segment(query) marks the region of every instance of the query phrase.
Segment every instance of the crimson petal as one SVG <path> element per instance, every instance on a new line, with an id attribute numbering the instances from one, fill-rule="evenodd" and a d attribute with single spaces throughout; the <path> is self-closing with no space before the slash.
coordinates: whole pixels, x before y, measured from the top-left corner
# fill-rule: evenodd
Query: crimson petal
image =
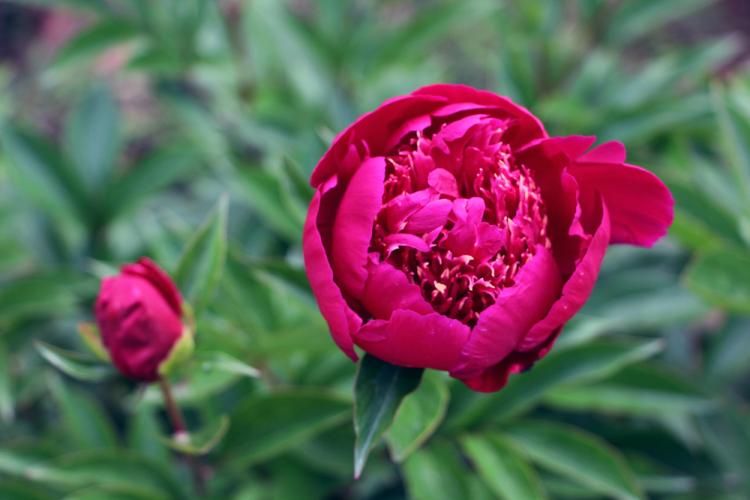
<path id="1" fill-rule="evenodd" d="M 347 304 L 340 290 L 334 281 L 332 270 L 316 224 L 321 202 L 321 192 L 317 191 L 312 199 L 305 224 L 303 236 L 303 249 L 305 265 L 310 284 L 322 314 L 329 326 L 334 341 L 342 351 L 346 353 L 352 360 L 357 361 L 358 357 L 354 350 L 351 334 L 360 328 L 362 320 Z"/>

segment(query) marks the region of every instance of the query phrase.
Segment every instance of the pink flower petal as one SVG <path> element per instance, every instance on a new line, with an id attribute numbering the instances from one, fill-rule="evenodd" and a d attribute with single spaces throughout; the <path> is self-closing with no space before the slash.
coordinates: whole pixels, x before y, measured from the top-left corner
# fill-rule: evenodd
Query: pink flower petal
<path id="1" fill-rule="evenodd" d="M 309 208 L 303 235 L 303 249 L 305 265 L 310 284 L 322 314 L 328 323 L 333 339 L 340 349 L 354 361 L 358 359 L 353 347 L 352 333 L 360 328 L 362 320 L 347 304 L 340 290 L 334 281 L 332 270 L 316 224 L 321 202 L 321 193 L 317 190 Z"/>
<path id="2" fill-rule="evenodd" d="M 449 84 L 434 84 L 417 89 L 412 95 L 419 96 L 442 97 L 452 104 L 446 106 L 436 112 L 434 116 L 445 116 L 470 109 L 474 106 L 491 108 L 492 111 L 499 112 L 515 119 L 519 125 L 519 130 L 514 139 L 519 145 L 547 135 L 543 125 L 532 113 L 508 99 L 488 91 L 478 90 L 465 85 Z"/>
<path id="3" fill-rule="evenodd" d="M 596 136 L 590 136 L 570 135 L 572 136 L 552 137 L 539 139 L 530 143 L 518 151 L 517 154 L 524 154 L 533 150 L 544 155 L 549 158 L 553 158 L 561 154 L 565 156 L 570 162 L 575 161 L 589 149 L 596 141 Z"/>
<path id="4" fill-rule="evenodd" d="M 440 194 L 456 198 L 459 196 L 457 181 L 454 175 L 450 172 L 442 168 L 438 168 L 429 173 L 428 179 L 428 185 L 433 189 Z"/>
<path id="5" fill-rule="evenodd" d="M 405 246 L 415 249 L 422 252 L 428 252 L 430 249 L 430 245 L 425 240 L 418 236 L 406 233 L 397 233 L 386 236 L 384 240 L 388 246 L 388 251 L 391 252 L 397 248 Z"/>
<path id="6" fill-rule="evenodd" d="M 386 222 L 389 230 L 393 232 L 401 232 L 406 225 L 407 219 L 413 214 L 425 206 L 431 201 L 438 197 L 428 190 L 421 190 L 413 193 L 404 193 L 399 195 L 388 201 L 384 208 Z"/>
<path id="7" fill-rule="evenodd" d="M 626 151 L 625 147 L 621 142 L 615 141 L 611 141 L 602 144 L 594 148 L 590 151 L 579 157 L 578 161 L 586 163 L 611 163 L 620 164 L 625 162 L 626 158 Z"/>
<path id="8" fill-rule="evenodd" d="M 441 370 L 448 370 L 459 360 L 461 349 L 469 334 L 469 327 L 458 321 L 435 313 L 421 315 L 413 311 L 395 310 L 389 320 L 373 320 L 365 324 L 355 335 L 356 344 L 369 353 L 385 361 L 399 366 L 431 368 Z"/>
<path id="9" fill-rule="evenodd" d="M 179 317 L 182 313 L 182 308 L 183 300 L 179 290 L 170 277 L 157 265 L 150 259 L 146 257 L 142 257 L 135 263 L 128 264 L 122 267 L 122 274 L 142 277 L 146 279 L 159 290 L 166 301 Z"/>
<path id="10" fill-rule="evenodd" d="M 477 226 L 477 237 L 475 250 L 473 255 L 477 259 L 482 261 L 495 255 L 503 246 L 505 242 L 505 236 L 503 231 L 495 225 L 482 222 Z"/>
<path id="11" fill-rule="evenodd" d="M 528 351 L 537 347 L 544 342 L 557 330 L 573 317 L 583 306 L 593 290 L 610 238 L 610 222 L 607 207 L 602 204 L 601 222 L 592 239 L 586 253 L 583 257 L 572 275 L 563 287 L 561 296 L 553 305 L 544 319 L 534 325 L 520 343 L 518 349 L 522 351 Z"/>
<path id="12" fill-rule="evenodd" d="M 422 116 L 427 116 L 446 102 L 445 97 L 410 94 L 393 98 L 386 101 L 373 111 L 363 115 L 338 135 L 334 140 L 331 146 L 316 166 L 311 177 L 311 186 L 317 187 L 330 177 L 340 172 L 342 161 L 351 144 L 355 144 L 365 139 L 371 156 L 380 156 L 389 152 L 388 144 L 393 141 L 392 137 L 398 130 L 405 120 Z"/>
<path id="13" fill-rule="evenodd" d="M 611 243 L 626 243 L 649 247 L 666 234 L 673 219 L 674 201 L 669 191 L 659 178 L 652 173 L 640 167 L 626 164 L 600 163 L 577 163 L 570 170 L 577 180 L 584 195 L 591 199 L 596 191 L 601 194 L 608 209 L 611 223 Z"/>
<path id="14" fill-rule="evenodd" d="M 474 377 L 460 379 L 461 381 L 474 391 L 489 393 L 498 391 L 504 387 L 507 383 L 510 375 L 519 373 L 532 367 L 536 361 L 545 356 L 552 346 L 560 330 L 552 334 L 548 341 L 538 348 L 529 352 L 519 352 L 515 351 L 497 364 L 484 370 L 478 375 Z"/>
<path id="15" fill-rule="evenodd" d="M 426 233 L 444 225 L 452 208 L 452 201 L 445 199 L 440 199 L 429 203 L 417 211 L 409 217 L 405 229 L 408 232 L 418 234 Z"/>
<path id="16" fill-rule="evenodd" d="M 363 296 L 362 302 L 367 311 L 376 319 L 389 319 L 394 311 L 400 309 L 413 311 L 423 315 L 435 312 L 421 294 L 419 286 L 410 282 L 405 274 L 388 263 L 380 263 L 371 265 Z"/>
<path id="17" fill-rule="evenodd" d="M 361 297 L 367 275 L 366 269 L 368 249 L 376 216 L 381 207 L 384 187 L 385 161 L 383 157 L 375 157 L 365 161 L 353 175 L 340 202 L 333 227 L 333 233 L 331 261 L 335 275 L 345 291 L 357 299 Z"/>
<path id="18" fill-rule="evenodd" d="M 518 275 L 514 286 L 503 289 L 494 304 L 480 314 L 479 319 L 461 353 L 461 362 L 451 369 L 451 375 L 461 379 L 475 377 L 484 370 L 498 363 L 515 349 L 518 343 L 536 322 L 543 318 L 560 292 L 561 282 L 558 269 L 552 254 L 544 247 L 538 245 L 535 257 L 523 266 Z"/>

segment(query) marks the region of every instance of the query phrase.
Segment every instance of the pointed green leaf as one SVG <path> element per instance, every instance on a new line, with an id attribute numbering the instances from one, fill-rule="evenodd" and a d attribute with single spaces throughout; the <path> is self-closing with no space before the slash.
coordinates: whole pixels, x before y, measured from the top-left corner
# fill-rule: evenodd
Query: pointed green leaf
<path id="1" fill-rule="evenodd" d="M 48 386 L 53 398 L 57 404 L 65 431 L 65 437 L 74 446 L 81 449 L 112 448 L 116 446 L 116 437 L 112 424 L 96 400 L 90 397 L 79 389 L 67 386 L 57 374 L 50 373 Z"/>
<path id="2" fill-rule="evenodd" d="M 331 393 L 313 390 L 290 389 L 270 394 L 255 394 L 245 399 L 231 417 L 231 427 L 224 441 L 224 454 L 236 465 L 249 464 L 264 460 L 283 452 L 326 430 L 344 422 L 349 415 L 351 402 Z"/>
<path id="3" fill-rule="evenodd" d="M 237 182 L 238 194 L 256 211 L 263 217 L 264 222 L 279 234 L 292 241 L 297 241 L 301 239 L 304 222 L 304 209 L 302 204 L 294 199 L 288 189 L 274 173 L 267 171 L 257 168 L 247 168 L 239 172 Z"/>
<path id="4" fill-rule="evenodd" d="M 11 387 L 13 387 L 11 379 L 11 367 L 6 346 L 0 342 L 0 421 L 6 424 L 11 423 L 14 419 L 15 413 L 13 393 Z"/>
<path id="5" fill-rule="evenodd" d="M 409 497 L 416 500 L 451 500 L 467 498 L 475 498 L 469 494 L 470 485 L 466 484 L 471 472 L 463 463 L 458 450 L 451 443 L 441 440 L 435 440 L 424 447 L 411 454 L 401 467 Z"/>
<path id="6" fill-rule="evenodd" d="M 745 201 L 745 207 L 750 209 L 750 105 L 746 104 L 747 110 L 736 104 L 735 100 L 742 102 L 750 102 L 750 92 L 745 93 L 742 88 L 738 86 L 731 90 L 722 90 L 717 86 L 712 89 L 714 110 L 717 116 L 721 132 L 718 137 L 723 141 L 726 160 L 733 174 L 735 183 Z"/>
<path id="7" fill-rule="evenodd" d="M 168 448 L 160 439 L 163 434 L 161 425 L 162 423 L 157 414 L 157 409 L 153 405 L 145 404 L 138 404 L 130 415 L 129 424 L 127 431 L 127 442 L 128 448 L 139 455 L 163 464 L 170 464 L 172 458 Z"/>
<path id="8" fill-rule="evenodd" d="M 95 293 L 95 283 L 88 278 L 75 273 L 60 270 L 24 276 L 0 285 L 0 323 L 11 323 L 36 316 L 45 317 L 67 314 L 75 309 L 80 296 L 86 293 Z"/>
<path id="9" fill-rule="evenodd" d="M 201 165 L 194 150 L 181 144 L 180 146 L 166 147 L 155 152 L 146 157 L 135 166 L 119 177 L 107 187 L 107 193 L 104 202 L 108 217 L 112 218 L 123 215 L 149 196 L 154 194 L 187 175 Z"/>
<path id="10" fill-rule="evenodd" d="M 53 64 L 53 70 L 60 69 L 72 63 L 98 56 L 107 49 L 135 37 L 137 30 L 130 24 L 124 22 L 120 19 L 113 18 L 98 23 L 83 30 L 70 40 L 58 53 Z"/>
<path id="11" fill-rule="evenodd" d="M 394 415 L 403 398 L 414 390 L 419 384 L 424 369 L 405 368 L 389 364 L 369 354 L 364 356 L 360 363 L 355 384 L 354 426 L 357 437 L 354 450 L 355 470 L 355 477 L 359 477 L 363 469 L 370 451 L 377 443 L 379 439 L 391 424 Z"/>
<path id="12" fill-rule="evenodd" d="M 38 341 L 36 341 L 35 347 L 42 357 L 53 366 L 70 377 L 80 380 L 90 382 L 98 382 L 114 374 L 114 369 L 109 365 L 105 365 L 95 360 L 83 356 L 78 353 L 61 349 L 57 347 Z"/>
<path id="13" fill-rule="evenodd" d="M 225 352 L 204 352 L 196 355 L 196 360 L 200 365 L 201 369 L 205 371 L 210 370 L 218 370 L 254 378 L 258 378 L 260 374 L 257 369 L 226 353 Z"/>
<path id="14" fill-rule="evenodd" d="M 223 195 L 212 212 L 194 234 L 185 248 L 175 271 L 175 280 L 187 301 L 197 310 L 207 303 L 221 278 L 226 257 L 227 247 L 227 222 L 228 198 Z"/>
<path id="15" fill-rule="evenodd" d="M 442 421 L 446 411 L 450 395 L 445 380 L 439 372 L 431 371 L 424 374 L 419 386 L 415 391 L 406 396 L 397 410 L 390 428 L 386 436 L 391 455 L 395 461 L 401 462 L 426 442 Z"/>
<path id="16" fill-rule="evenodd" d="M 547 495 L 535 471 L 519 451 L 503 436 L 496 434 L 465 436 L 461 441 L 462 447 L 476 468 L 481 478 L 497 497 L 507 500 L 529 500 L 546 499 Z"/>
<path id="17" fill-rule="evenodd" d="M 96 324 L 87 322 L 78 324 L 78 330 L 79 334 L 90 351 L 98 358 L 103 361 L 110 362 L 110 357 L 103 344 L 101 338 L 101 334 Z"/>
<path id="18" fill-rule="evenodd" d="M 663 347 L 663 343 L 659 340 L 647 342 L 629 342 L 606 340 L 598 340 L 584 344 L 575 346 L 559 351 L 553 351 L 536 365 L 527 373 L 513 376 L 506 387 L 496 396 L 489 398 L 469 394 L 469 401 L 456 410 L 449 422 L 451 429 L 474 425 L 486 418 L 496 420 L 505 419 L 524 412 L 534 405 L 546 392 L 555 387 L 565 384 L 572 384 L 595 380 L 605 377 L 628 365 L 648 358 L 659 352 Z"/>
<path id="19" fill-rule="evenodd" d="M 89 220 L 90 216 L 87 196 L 81 182 L 56 148 L 44 138 L 8 124 L 0 124 L 0 145 L 9 160 L 5 163 L 10 179 L 28 199 L 52 217 L 65 217 L 73 219 Z"/>
<path id="20" fill-rule="evenodd" d="M 696 389 L 695 384 L 683 379 L 672 373 L 656 367 L 643 364 L 627 367 L 620 372 L 604 380 L 590 385 L 559 387 L 545 396 L 545 402 L 567 410 L 576 410 L 588 413 L 594 411 L 617 415 L 630 415 L 659 418 L 665 415 L 679 416 L 708 410 L 716 405 L 710 398 Z"/>
<path id="21" fill-rule="evenodd" d="M 698 256 L 686 271 L 685 280 L 688 287 L 696 294 L 710 303 L 733 312 L 744 313 L 750 313 L 750 254 L 739 253 L 733 250 L 719 249 Z"/>
<path id="22" fill-rule="evenodd" d="M 633 500 L 643 498 L 641 490 L 627 464 L 617 451 L 599 438 L 571 426 L 539 421 L 527 421 L 505 428 L 502 434 L 534 461 L 548 469 L 588 487 L 602 494 L 625 500 Z"/>
<path id="23" fill-rule="evenodd" d="M 109 180 L 120 144 L 120 122 L 119 111 L 109 88 L 104 85 L 94 85 L 68 116 L 65 131 L 65 150 L 78 172 L 78 176 L 86 186 L 90 193 L 98 192 Z"/>

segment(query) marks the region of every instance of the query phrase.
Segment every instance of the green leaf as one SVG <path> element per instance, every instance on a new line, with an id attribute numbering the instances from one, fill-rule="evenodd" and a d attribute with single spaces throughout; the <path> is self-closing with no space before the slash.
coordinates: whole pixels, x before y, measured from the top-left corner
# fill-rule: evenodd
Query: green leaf
<path id="1" fill-rule="evenodd" d="M 102 364 L 101 363 L 72 351 L 68 351 L 39 341 L 35 342 L 35 348 L 45 360 L 65 374 L 76 379 L 88 382 L 97 382 L 109 377 L 115 373 L 111 366 Z"/>
<path id="2" fill-rule="evenodd" d="M 244 399 L 232 416 L 232 425 L 224 441 L 224 454 L 233 465 L 241 466 L 268 459 L 289 449 L 324 431 L 344 422 L 350 414 L 350 401 L 329 393 L 315 390 L 289 389 L 270 394 L 256 394 Z"/>
<path id="3" fill-rule="evenodd" d="M 744 254 L 733 250 L 719 249 L 698 256 L 685 273 L 685 284 L 696 294 L 711 304 L 733 312 L 744 313 L 750 313 L 750 254 Z"/>
<path id="4" fill-rule="evenodd" d="M 74 310 L 78 297 L 83 291 L 90 292 L 92 282 L 82 276 L 68 272 L 56 271 L 25 276 L 0 286 L 0 323 L 10 323 L 35 316 L 47 317 L 57 315 L 64 315 Z"/>
<path id="5" fill-rule="evenodd" d="M 719 240 L 714 246 L 722 243 L 741 244 L 742 238 L 732 209 L 721 203 L 729 198 L 714 190 L 709 189 L 704 179 L 681 179 L 674 176 L 667 181 L 670 191 L 674 197 L 679 216 L 676 236 L 683 236 L 684 244 L 690 245 L 697 251 L 708 250 L 711 240 Z M 695 234 L 693 242 L 689 240 L 691 234 L 681 235 L 688 231 Z M 674 234 L 675 230 L 670 229 L 670 234 Z"/>
<path id="6" fill-rule="evenodd" d="M 78 170 L 78 176 L 86 186 L 89 192 L 93 194 L 99 191 L 109 180 L 119 148 L 119 111 L 110 90 L 107 86 L 99 84 L 93 86 L 68 116 L 65 131 L 65 151 Z"/>
<path id="7" fill-rule="evenodd" d="M 107 187 L 107 194 L 104 200 L 108 217 L 113 218 L 121 216 L 149 196 L 158 192 L 194 170 L 201 165 L 196 159 L 196 153 L 189 147 L 182 145 L 178 148 L 172 147 L 161 149 L 150 155 L 113 182 Z"/>
<path id="8" fill-rule="evenodd" d="M 117 485 L 119 486 L 102 486 L 88 487 L 74 492 L 62 499 L 65 500 L 101 500 L 106 498 L 108 500 L 153 500 L 155 492 L 150 490 L 144 490 L 133 485 L 129 486 Z"/>
<path id="9" fill-rule="evenodd" d="M 147 404 L 138 404 L 130 415 L 129 422 L 129 426 L 127 430 L 127 442 L 128 448 L 139 455 L 159 463 L 166 464 L 171 464 L 171 457 L 169 450 L 160 439 L 162 436 L 162 430 L 160 426 L 160 421 L 157 416 L 156 408 Z"/>
<path id="10" fill-rule="evenodd" d="M 83 449 L 111 448 L 116 446 L 116 439 L 114 430 L 111 423 L 96 401 L 81 391 L 67 386 L 57 375 L 51 373 L 48 379 L 48 387 L 58 407 L 65 430 L 65 438 L 71 442 L 75 447 Z"/>
<path id="11" fill-rule="evenodd" d="M 10 179 L 26 196 L 33 203 L 54 218 L 66 217 L 74 220 L 78 218 L 89 221 L 88 199 L 80 179 L 75 176 L 73 171 L 53 145 L 40 136 L 27 132 L 8 124 L 0 124 L 0 144 L 9 161 L 5 163 Z"/>
<path id="12" fill-rule="evenodd" d="M 646 365 L 637 365 L 624 368 L 618 373 L 600 382 L 590 385 L 566 387 L 559 387 L 545 396 L 545 402 L 567 410 L 576 410 L 586 412 L 597 411 L 619 415 L 620 414 L 660 418 L 664 415 L 689 414 L 708 410 L 715 405 L 714 401 L 696 389 L 694 384 L 682 379 L 671 373 L 655 367 Z"/>
<path id="13" fill-rule="evenodd" d="M 275 231 L 291 241 L 297 241 L 301 239 L 304 222 L 304 210 L 300 204 L 294 201 L 291 194 L 274 174 L 257 168 L 245 168 L 238 173 L 238 192 L 248 204 L 262 216 L 264 221 Z"/>
<path id="14" fill-rule="evenodd" d="M 546 499 L 547 495 L 536 473 L 523 456 L 504 436 L 495 434 L 485 434 L 483 435 L 467 436 L 461 439 L 462 447 L 475 466 L 481 478 L 497 497 L 509 500 L 523 500 Z"/>
<path id="15" fill-rule="evenodd" d="M 545 358 L 538 362 L 530 372 L 513 376 L 507 386 L 494 397 L 475 397 L 472 392 L 470 402 L 457 410 L 449 420 L 450 428 L 456 428 L 476 425 L 484 419 L 501 420 L 522 413 L 530 408 L 545 394 L 553 388 L 565 384 L 572 384 L 596 380 L 607 376 L 626 366 L 648 358 L 659 352 L 663 347 L 663 343 L 658 340 L 647 342 L 630 342 L 598 340 L 559 351 L 553 351 Z"/>
<path id="16" fill-rule="evenodd" d="M 58 53 L 53 64 L 53 69 L 58 70 L 71 64 L 97 56 L 109 48 L 133 38 L 137 35 L 137 31 L 133 26 L 118 19 L 111 18 L 100 22 L 82 31 L 72 38 L 66 44 Z"/>
<path id="17" fill-rule="evenodd" d="M 607 39 L 621 45 L 632 43 L 635 39 L 661 30 L 665 25 L 689 14 L 706 5 L 709 0 L 662 0 L 655 2 L 648 0 L 632 0 L 628 2 L 623 2 L 621 7 L 617 10 L 607 30 Z"/>
<path id="18" fill-rule="evenodd" d="M 451 500 L 463 498 L 470 498 L 466 478 L 470 475 L 470 471 L 463 465 L 458 450 L 453 447 L 451 443 L 443 441 L 435 441 L 411 454 L 403 464 L 402 469 L 409 498 L 416 500 Z"/>
<path id="19" fill-rule="evenodd" d="M 212 212 L 194 234 L 186 246 L 178 263 L 175 273 L 175 280 L 186 299 L 197 311 L 208 302 L 221 278 L 226 257 L 227 247 L 227 222 L 228 198 L 223 195 Z"/>
<path id="20" fill-rule="evenodd" d="M 733 92 L 724 91 L 717 86 L 712 89 L 713 104 L 721 132 L 719 136 L 724 145 L 723 152 L 734 176 L 734 180 L 744 199 L 746 209 L 750 210 L 750 105 L 739 106 L 737 101 L 744 102 L 750 102 L 750 91 L 743 92 L 740 86 L 734 87 Z"/>
<path id="21" fill-rule="evenodd" d="M 70 487 L 81 486 L 85 483 L 78 478 L 67 474 L 63 471 L 51 465 L 41 462 L 38 458 L 29 457 L 10 449 L 0 449 L 0 472 L 12 476 L 32 480 L 38 484 L 45 484 L 58 487 Z"/>
<path id="22" fill-rule="evenodd" d="M 179 486 L 170 478 L 167 470 L 155 463 L 125 452 L 92 451 L 71 453 L 58 458 L 54 461 L 46 461 L 24 455 L 11 450 L 0 450 L 0 472 L 15 477 L 31 481 L 37 485 L 43 485 L 59 490 L 67 491 L 94 488 L 133 495 L 137 498 L 160 499 L 180 499 L 186 497 Z M 60 495 L 50 496 L 50 492 L 43 498 L 60 498 Z M 112 498 L 108 495 L 99 498 Z"/>
<path id="23" fill-rule="evenodd" d="M 241 361 L 225 352 L 207 352 L 196 354 L 196 361 L 199 362 L 202 370 L 218 370 L 253 378 L 257 378 L 260 374 L 257 369 Z"/>
<path id="24" fill-rule="evenodd" d="M 219 445 L 229 429 L 230 423 L 230 419 L 225 415 L 220 417 L 216 425 L 210 428 L 204 429 L 195 434 L 191 432 L 189 442 L 185 442 L 183 439 L 174 437 L 172 438 L 162 438 L 165 443 L 171 448 L 181 453 L 189 455 L 205 455 L 209 453 Z"/>
<path id="25" fill-rule="evenodd" d="M 534 461 L 548 469 L 569 478 L 602 494 L 625 500 L 640 499 L 643 495 L 632 473 L 624 460 L 617 451 L 599 438 L 569 426 L 538 421 L 528 421 L 508 427 L 502 432 L 505 436 Z"/>
<path id="26" fill-rule="evenodd" d="M 401 462 L 426 442 L 437 428 L 444 418 L 450 395 L 444 379 L 440 373 L 431 371 L 424 374 L 419 386 L 415 391 L 405 397 L 396 412 L 391 426 L 385 437 L 389 447 L 392 458 L 397 462 Z"/>
<path id="27" fill-rule="evenodd" d="M 49 490 L 37 484 L 32 484 L 20 480 L 6 479 L 0 479 L 0 498 L 5 498 L 15 500 L 49 500 L 50 497 Z"/>
<path id="28" fill-rule="evenodd" d="M 355 383 L 354 424 L 356 439 L 354 452 L 355 478 L 360 476 L 371 450 L 391 424 L 395 413 L 403 398 L 417 388 L 423 373 L 424 369 L 405 368 L 389 364 L 367 353 L 362 359 L 359 366 Z"/>
<path id="29" fill-rule="evenodd" d="M 101 361 L 111 362 L 109 355 L 101 340 L 101 334 L 96 324 L 85 322 L 78 325 L 78 332 L 86 347 Z"/>
<path id="30" fill-rule="evenodd" d="M 96 450 L 71 453 L 58 458 L 47 467 L 54 476 L 62 475 L 78 484 L 118 491 L 155 499 L 186 499 L 185 485 L 177 482 L 168 468 L 160 464 L 128 452 L 120 450 Z"/>
<path id="31" fill-rule="evenodd" d="M 11 377 L 11 367 L 6 346 L 0 342 L 0 420 L 5 424 L 10 424 L 14 419 L 15 413 L 14 402 L 14 398 L 12 389 L 13 385 Z"/>

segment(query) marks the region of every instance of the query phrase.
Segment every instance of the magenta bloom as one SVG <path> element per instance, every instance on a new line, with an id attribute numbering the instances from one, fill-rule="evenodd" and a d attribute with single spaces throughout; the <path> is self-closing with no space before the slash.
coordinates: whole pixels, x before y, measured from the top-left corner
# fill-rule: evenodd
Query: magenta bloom
<path id="1" fill-rule="evenodd" d="M 595 137 L 549 137 L 537 117 L 506 98 L 463 85 L 426 86 L 411 94 L 389 100 L 348 127 L 335 140 L 312 174 L 311 185 L 317 189 L 309 210 L 304 233 L 304 258 L 311 286 L 337 345 L 356 361 L 355 344 L 372 355 L 396 365 L 446 370 L 476 391 L 499 391 L 510 375 L 529 367 L 548 352 L 566 322 L 581 308 L 592 291 L 606 248 L 611 242 L 650 246 L 666 233 L 673 217 L 673 199 L 664 184 L 649 171 L 625 163 L 625 146 L 614 141 L 592 148 Z"/>
<path id="2" fill-rule="evenodd" d="M 95 313 L 103 344 L 107 350 L 114 365 L 127 377 L 148 382 L 157 380 L 171 364 L 192 350 L 192 332 L 182 322 L 182 299 L 180 293 L 168 275 L 149 259 L 141 258 L 138 263 L 124 265 L 119 275 L 104 279 L 95 305 Z"/>

